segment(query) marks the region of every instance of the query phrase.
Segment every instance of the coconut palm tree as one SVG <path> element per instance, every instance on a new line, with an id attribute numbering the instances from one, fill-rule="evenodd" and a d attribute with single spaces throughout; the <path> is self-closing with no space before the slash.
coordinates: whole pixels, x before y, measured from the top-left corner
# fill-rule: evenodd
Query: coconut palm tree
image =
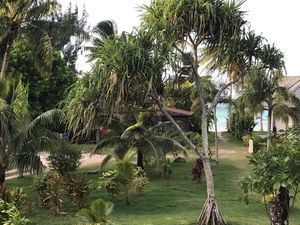
<path id="1" fill-rule="evenodd" d="M 275 118 L 280 118 L 286 121 L 289 115 L 292 115 L 293 111 L 288 104 L 299 105 L 299 100 L 295 97 L 293 93 L 289 92 L 288 88 L 280 86 L 279 82 L 283 77 L 279 71 L 271 72 L 265 69 L 254 68 L 250 75 L 246 78 L 245 83 L 245 88 L 241 97 L 251 111 L 259 106 L 267 108 L 268 112 L 268 126 L 267 130 L 270 134 L 272 130 L 272 119 L 275 124 Z M 271 143 L 271 139 L 269 136 L 267 144 L 268 149 Z M 275 125 L 273 123 L 273 128 Z"/>
<path id="2" fill-rule="evenodd" d="M 52 47 L 50 38 L 47 34 L 42 25 L 43 21 L 43 18 L 49 16 L 57 10 L 58 5 L 56 1 L 45 1 L 41 0 L 37 1 L 31 0 L 18 0 L 14 1 L 10 0 L 1 0 L 0 21 L 0 28 L 1 32 L 0 43 L 2 61 L 0 77 L 5 77 L 7 72 L 10 54 L 15 39 L 22 36 L 27 39 L 29 45 L 32 49 L 32 51 L 36 60 L 36 65 L 45 72 L 50 70 L 52 65 Z"/>
<path id="3" fill-rule="evenodd" d="M 145 169 L 144 163 L 145 161 L 144 155 L 149 156 L 154 156 L 156 163 L 159 164 L 164 160 L 167 153 L 181 152 L 185 155 L 187 155 L 184 147 L 179 143 L 177 141 L 167 137 L 163 136 L 156 131 L 160 130 L 165 123 L 157 124 L 147 127 L 147 121 L 152 115 L 149 113 L 142 112 L 137 116 L 136 123 L 126 128 L 119 136 L 115 136 L 110 138 L 107 138 L 99 142 L 94 150 L 94 154 L 98 152 L 102 149 L 108 147 L 113 147 L 113 155 L 120 159 L 122 159 L 129 149 L 136 148 L 137 160 L 137 166 Z M 104 162 L 110 159 L 112 155 L 108 155 Z"/>
<path id="4" fill-rule="evenodd" d="M 42 164 L 38 153 L 44 150 L 48 150 L 56 144 L 57 144 L 57 136 L 46 128 L 58 117 L 58 110 L 47 111 L 31 121 L 27 121 L 26 119 L 21 117 L 22 113 L 18 112 L 14 103 L 19 101 L 17 90 L 12 91 L 13 97 L 3 96 L 7 99 L 11 99 L 11 104 L 9 104 L 2 98 L 0 98 L 0 157 L 0 186 L 3 186 L 5 179 L 5 171 L 10 168 L 18 168 L 21 174 L 26 171 L 37 172 L 41 171 L 42 167 Z M 27 98 L 23 103 L 23 111 L 26 112 L 26 102 L 29 103 Z M 5 83 L 9 83 L 7 79 Z"/>

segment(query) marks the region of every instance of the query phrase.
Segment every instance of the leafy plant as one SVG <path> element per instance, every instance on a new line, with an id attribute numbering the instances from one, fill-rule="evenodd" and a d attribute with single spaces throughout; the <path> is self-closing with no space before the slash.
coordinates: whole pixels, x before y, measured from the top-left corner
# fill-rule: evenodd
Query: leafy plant
<path id="1" fill-rule="evenodd" d="M 269 150 L 265 151 L 260 151 L 249 157 L 250 162 L 253 166 L 253 170 L 252 174 L 244 179 L 242 183 L 242 188 L 245 194 L 245 199 L 248 203 L 248 195 L 253 192 L 263 196 L 265 203 L 269 209 L 268 214 L 272 224 L 278 224 L 273 221 L 282 221 L 282 225 L 286 221 L 288 217 L 290 193 L 293 193 L 293 203 L 296 198 L 300 181 L 299 168 L 300 170 L 300 150 L 299 152 L 300 141 L 297 135 L 290 135 L 288 132 L 283 135 L 283 142 L 279 144 L 271 146 Z"/>
<path id="2" fill-rule="evenodd" d="M 82 220 L 86 222 L 85 225 L 110 225 L 114 224 L 110 221 L 109 215 L 112 213 L 114 204 L 110 202 L 105 202 L 105 201 L 101 199 L 97 199 L 91 203 L 90 207 L 88 208 L 81 209 L 77 214 L 78 217 Z"/>
<path id="3" fill-rule="evenodd" d="M 20 212 L 13 204 L 5 202 L 4 200 L 0 199 L 0 224 L 7 225 L 25 225 L 29 224 L 29 220 L 23 217 Z"/>
<path id="4" fill-rule="evenodd" d="M 201 179 L 203 172 L 203 163 L 201 159 L 202 158 L 198 158 L 198 160 L 197 158 L 194 167 L 193 165 L 192 172 L 192 180 L 198 183 L 202 180 Z"/>
<path id="5" fill-rule="evenodd" d="M 149 182 L 148 176 L 147 178 L 145 171 L 142 168 L 138 167 L 137 168 L 135 171 L 135 173 L 132 185 L 136 192 L 141 196 L 143 195 L 144 191 L 144 190 L 146 186 Z"/>
<path id="6" fill-rule="evenodd" d="M 110 194 L 112 199 L 114 199 L 115 195 L 117 195 L 120 191 L 120 185 L 118 181 L 118 171 L 116 170 L 111 170 L 107 172 L 105 172 L 103 173 L 99 183 L 99 187 L 100 189 L 104 189 Z"/>
<path id="7" fill-rule="evenodd" d="M 64 185 L 71 199 L 73 204 L 76 205 L 81 208 L 84 207 L 85 202 L 88 194 L 89 194 L 90 188 L 87 181 L 86 177 L 80 174 L 68 174 L 64 176 Z"/>
<path id="8" fill-rule="evenodd" d="M 172 173 L 173 173 L 172 166 L 170 162 L 170 159 L 166 159 L 162 164 L 162 168 L 161 166 L 162 172 L 162 177 L 166 184 L 167 185 L 169 185 L 169 181 Z"/>
<path id="9" fill-rule="evenodd" d="M 63 143 L 60 147 L 53 150 L 48 158 L 50 162 L 50 166 L 61 174 L 63 174 L 74 171 L 78 168 L 80 164 L 81 152 L 75 149 L 70 145 L 66 143 Z"/>
<path id="10" fill-rule="evenodd" d="M 17 187 L 14 188 L 8 192 L 8 202 L 15 206 L 18 210 L 20 210 L 24 207 L 26 195 L 23 190 L 23 188 Z"/>

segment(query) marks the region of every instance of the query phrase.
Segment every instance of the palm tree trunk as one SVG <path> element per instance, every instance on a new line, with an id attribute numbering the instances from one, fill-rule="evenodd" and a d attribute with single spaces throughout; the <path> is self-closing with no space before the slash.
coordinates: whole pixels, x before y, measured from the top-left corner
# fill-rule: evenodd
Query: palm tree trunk
<path id="1" fill-rule="evenodd" d="M 128 187 L 126 184 L 124 188 L 125 196 L 125 200 L 127 204 L 130 204 L 129 197 L 129 193 L 128 195 L 129 190 L 128 192 Z"/>
<path id="2" fill-rule="evenodd" d="M 263 110 L 260 114 L 260 131 L 263 132 Z"/>
<path id="3" fill-rule="evenodd" d="M 8 67 L 10 56 L 10 54 L 13 42 L 13 40 L 10 36 L 10 38 L 8 38 L 5 48 L 2 64 L 1 69 L 0 75 L 0 79 L 5 77 L 7 73 Z"/>
<path id="4" fill-rule="evenodd" d="M 270 138 L 271 129 L 272 111 L 271 107 L 268 107 L 268 133 L 267 146 L 267 150 L 268 150 L 271 144 L 271 136 Z"/>
<path id="5" fill-rule="evenodd" d="M 5 184 L 4 186 L 5 180 L 5 176 L 6 178 L 5 173 L 5 168 L 1 163 L 0 166 L 0 199 L 1 197 L 3 198 L 5 194 L 4 191 L 5 193 Z"/>
<path id="6" fill-rule="evenodd" d="M 143 169 L 144 171 L 144 159 L 143 154 L 140 149 L 138 149 L 137 154 L 137 167 L 139 167 Z"/>
<path id="7" fill-rule="evenodd" d="M 215 144 L 216 160 L 217 165 L 218 163 L 219 157 L 218 152 L 219 148 L 218 143 L 218 134 L 217 123 L 216 108 L 217 107 L 216 105 L 213 112 L 214 114 L 214 119 L 215 135 Z"/>

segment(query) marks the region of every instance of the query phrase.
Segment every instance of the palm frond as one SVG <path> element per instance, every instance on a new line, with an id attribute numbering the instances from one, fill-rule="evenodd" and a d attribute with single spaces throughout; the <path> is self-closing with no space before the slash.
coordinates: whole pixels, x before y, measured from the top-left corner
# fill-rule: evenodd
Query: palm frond
<path id="1" fill-rule="evenodd" d="M 37 26 L 31 23 L 29 23 L 24 27 L 22 32 L 28 37 L 27 39 L 29 47 L 32 49 L 32 52 L 35 60 L 34 61 L 36 68 L 44 75 L 48 75 L 50 72 L 52 68 L 53 56 L 53 50 L 51 40 L 47 33 L 44 30 Z"/>

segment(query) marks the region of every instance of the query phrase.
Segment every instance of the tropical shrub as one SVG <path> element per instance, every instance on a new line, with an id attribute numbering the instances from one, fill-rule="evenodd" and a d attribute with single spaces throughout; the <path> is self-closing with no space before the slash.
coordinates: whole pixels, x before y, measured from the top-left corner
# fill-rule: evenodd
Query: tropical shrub
<path id="1" fill-rule="evenodd" d="M 118 171 L 116 170 L 111 170 L 107 172 L 105 172 L 103 173 L 99 183 L 99 188 L 102 189 L 106 190 L 111 197 L 113 199 L 120 191 L 120 185 L 118 179 Z"/>
<path id="2" fill-rule="evenodd" d="M 169 185 L 169 181 L 171 176 L 173 172 L 172 166 L 170 162 L 170 159 L 166 159 L 162 164 L 161 168 L 162 170 L 161 175 L 162 173 L 162 177 L 165 182 L 166 185 Z"/>
<path id="3" fill-rule="evenodd" d="M 267 140 L 265 140 L 259 135 L 254 133 L 251 135 L 249 134 L 242 136 L 242 140 L 245 146 L 248 147 L 249 145 L 249 140 L 252 139 L 253 141 L 253 146 L 254 152 L 257 152 L 258 150 L 263 148 L 266 141 Z"/>
<path id="4" fill-rule="evenodd" d="M 46 173 L 35 179 L 34 184 L 35 188 L 39 195 L 40 199 L 40 203 L 44 206 L 50 207 L 55 216 L 61 214 L 60 209 L 62 206 L 63 201 L 62 196 L 62 192 L 63 178 L 58 172 L 54 171 L 50 171 Z"/>
<path id="5" fill-rule="evenodd" d="M 149 182 L 149 180 L 147 176 L 146 177 L 146 173 L 142 168 L 138 167 L 137 168 L 135 171 L 135 173 L 133 181 L 133 187 L 137 193 L 141 196 L 143 195 L 145 188 Z"/>
<path id="6" fill-rule="evenodd" d="M 50 166 L 61 174 L 63 174 L 75 171 L 79 166 L 80 164 L 81 152 L 75 149 L 70 145 L 66 143 L 62 143 L 61 147 L 52 150 L 48 159 L 50 162 Z"/>
<path id="7" fill-rule="evenodd" d="M 109 217 L 113 210 L 113 203 L 109 202 L 105 202 L 105 201 L 101 199 L 97 199 L 92 202 L 89 208 L 85 208 L 80 210 L 77 214 L 81 222 L 80 224 L 89 225 L 111 225 L 113 224 L 110 219 Z"/>
<path id="8" fill-rule="evenodd" d="M 68 174 L 64 176 L 64 183 L 65 189 L 66 189 L 69 196 L 70 197 L 73 204 L 81 208 L 84 207 L 86 200 L 87 197 L 90 191 L 90 187 L 89 186 L 86 177 L 80 174 Z"/>
<path id="9" fill-rule="evenodd" d="M 4 200 L 0 199 L 0 224 L 7 225 L 25 225 L 29 224 L 29 220 L 23 217 L 20 212 L 13 204 L 5 202 Z"/>
<path id="10" fill-rule="evenodd" d="M 24 207 L 26 199 L 26 195 L 23 190 L 23 188 L 15 187 L 10 191 L 8 192 L 7 197 L 7 201 L 11 204 L 15 206 L 18 210 L 22 210 L 23 206 Z"/>
<path id="11" fill-rule="evenodd" d="M 192 172 L 192 180 L 198 183 L 202 180 L 201 179 L 203 172 L 203 163 L 201 159 L 202 158 L 198 158 L 198 160 L 197 158 L 194 167 L 193 165 Z"/>

